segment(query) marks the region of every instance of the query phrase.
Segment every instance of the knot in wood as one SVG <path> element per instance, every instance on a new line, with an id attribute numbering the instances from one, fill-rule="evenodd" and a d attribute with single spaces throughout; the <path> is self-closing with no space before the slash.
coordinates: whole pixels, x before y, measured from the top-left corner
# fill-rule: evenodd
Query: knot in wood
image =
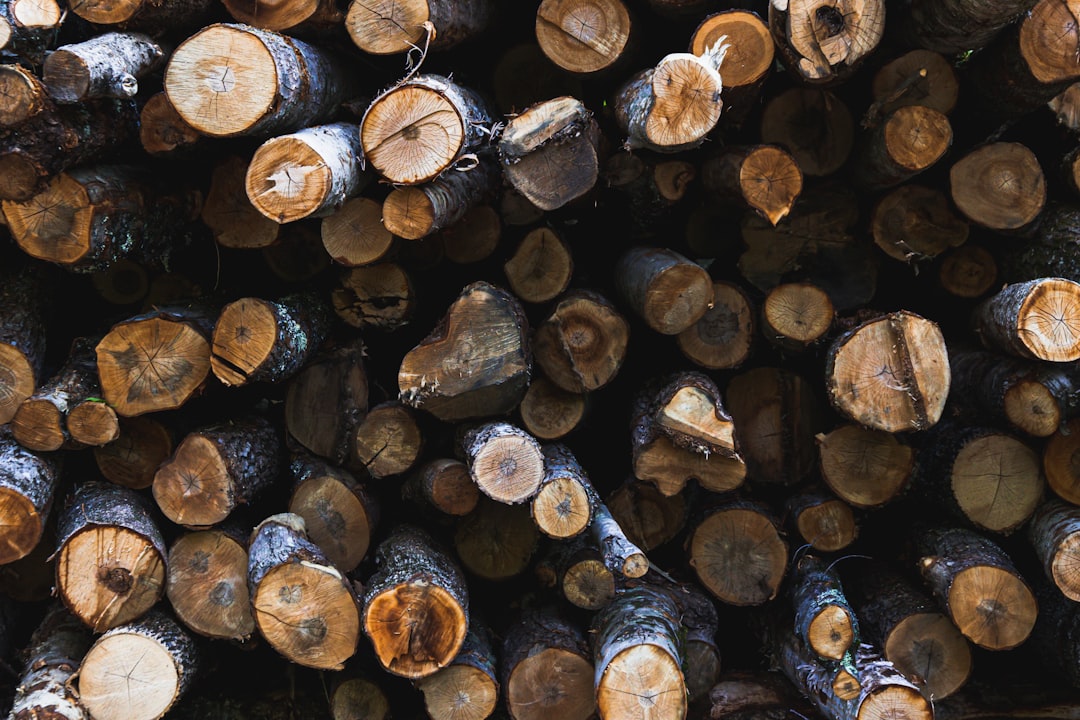
<path id="1" fill-rule="evenodd" d="M 108 590 L 117 595 L 123 595 L 128 593 L 134 584 L 132 574 L 128 569 L 119 567 L 107 568 L 103 568 L 99 569 L 98 579 Z"/>
<path id="2" fill-rule="evenodd" d="M 844 16 L 835 6 L 825 5 L 817 8 L 814 15 L 816 24 L 825 32 L 826 37 L 833 37 L 843 32 L 845 28 L 845 21 Z"/>

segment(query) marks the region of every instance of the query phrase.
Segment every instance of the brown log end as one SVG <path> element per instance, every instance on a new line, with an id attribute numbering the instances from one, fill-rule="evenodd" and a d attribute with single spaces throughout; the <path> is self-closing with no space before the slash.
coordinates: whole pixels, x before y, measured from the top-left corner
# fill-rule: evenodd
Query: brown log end
<path id="1" fill-rule="evenodd" d="M 468 620 L 465 610 L 449 592 L 438 586 L 418 581 L 390 587 L 370 599 L 364 612 L 364 630 L 372 642 L 376 655 L 383 667 L 393 674 L 414 679 L 430 675 L 449 664 L 457 654 L 465 638 Z"/>

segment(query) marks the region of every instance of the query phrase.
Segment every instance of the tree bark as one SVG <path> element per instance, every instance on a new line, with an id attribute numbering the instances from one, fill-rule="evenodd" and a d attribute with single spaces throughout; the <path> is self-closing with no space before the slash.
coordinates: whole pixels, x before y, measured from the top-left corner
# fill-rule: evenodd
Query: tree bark
<path id="1" fill-rule="evenodd" d="M 176 540 L 169 550 L 166 592 L 169 602 L 180 621 L 191 630 L 206 637 L 247 641 L 255 629 L 247 583 L 248 558 L 246 528 L 228 524 L 222 528 L 186 533 Z"/>
<path id="2" fill-rule="evenodd" d="M 454 224 L 461 220 L 469 209 L 492 199 L 500 183 L 499 170 L 492 160 L 483 157 L 471 168 L 460 167 L 449 170 L 419 186 L 398 188 L 391 191 L 383 205 L 383 223 L 394 235 L 410 240 L 420 240 Z"/>
<path id="3" fill-rule="evenodd" d="M 1080 284 L 1071 280 L 1060 278 L 1041 278 L 1025 282 L 1008 285 L 976 308 L 974 319 L 976 332 L 986 347 L 1003 351 L 1015 356 L 1057 363 L 1071 362 L 1080 358 L 1080 332 L 1073 329 L 1080 326 L 1080 320 L 1073 315 Z"/>
<path id="4" fill-rule="evenodd" d="M 52 455 L 38 455 L 17 443 L 9 428 L 0 425 L 0 565 L 13 562 L 28 555 L 41 540 L 59 481 L 61 459 Z"/>
<path id="5" fill-rule="evenodd" d="M 946 55 L 953 55 L 968 50 L 977 50 L 986 46 L 997 34 L 1036 4 L 1037 0 L 1009 0 L 1005 2 L 978 0 L 945 0 L 941 2 L 930 0 L 915 0 L 904 26 L 909 37 L 918 44 Z"/>
<path id="6" fill-rule="evenodd" d="M 138 91 L 138 80 L 158 69 L 166 60 L 166 51 L 148 36 L 140 33 L 122 32 L 109 32 L 77 44 L 62 46 L 48 56 L 43 64 L 42 79 L 52 98 L 59 103 L 72 104 L 99 97 L 126 99 L 134 97 Z"/>
<path id="7" fill-rule="evenodd" d="M 34 632 L 27 653 L 27 661 L 17 688 L 10 716 L 10 720 L 89 720 L 89 716 L 69 682 L 92 643 L 91 633 L 61 605 L 54 605 Z"/>
<path id="8" fill-rule="evenodd" d="M 1047 576 L 1064 596 L 1073 601 L 1080 601 L 1080 574 L 1076 569 L 1078 547 L 1080 543 L 1080 514 L 1076 507 L 1056 500 L 1048 500 L 1035 512 L 1028 527 L 1027 536 L 1039 559 Z"/>

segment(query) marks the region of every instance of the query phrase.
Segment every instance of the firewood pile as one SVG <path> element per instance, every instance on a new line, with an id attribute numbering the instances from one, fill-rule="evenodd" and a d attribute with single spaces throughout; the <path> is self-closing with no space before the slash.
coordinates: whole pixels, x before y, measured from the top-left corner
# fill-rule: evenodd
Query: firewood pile
<path id="1" fill-rule="evenodd" d="M 105 0 L 0 0 L 0 712 L 15 720 L 298 719 L 568 720 L 1080 718 L 1080 573 L 1080 83 L 1080 2 L 1066 0 Z"/>

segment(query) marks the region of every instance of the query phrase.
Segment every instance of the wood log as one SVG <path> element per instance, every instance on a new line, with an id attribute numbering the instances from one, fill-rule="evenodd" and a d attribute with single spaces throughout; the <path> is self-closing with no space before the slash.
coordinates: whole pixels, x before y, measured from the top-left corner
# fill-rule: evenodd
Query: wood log
<path id="1" fill-rule="evenodd" d="M 352 674 L 347 670 L 343 673 L 338 673 L 331 687 L 329 702 L 329 710 L 333 720 L 387 720 L 391 717 L 389 701 L 379 684 L 371 677 L 365 674 Z"/>
<path id="2" fill-rule="evenodd" d="M 0 127 L 9 128 L 17 126 L 32 118 L 51 107 L 47 89 L 40 80 L 31 70 L 16 64 L 3 64 L 0 69 Z M 31 5 L 24 1 L 23 5 Z"/>
<path id="3" fill-rule="evenodd" d="M 296 664 L 324 670 L 340 670 L 345 661 L 356 653 L 360 635 L 360 611 L 354 589 L 338 570 L 331 566 L 324 553 L 306 537 L 304 520 L 291 512 L 268 517 L 255 528 L 248 550 L 248 586 L 255 623 L 262 635 L 277 652 Z"/>
<path id="4" fill-rule="evenodd" d="M 166 547 L 144 498 L 128 488 L 90 480 L 77 486 L 60 514 L 57 533 L 58 547 L 56 554 L 56 592 L 67 607 L 85 624 L 99 633 L 136 620 L 157 603 L 164 593 L 166 577 Z"/>
<path id="5" fill-rule="evenodd" d="M 107 165 L 72 169 L 53 178 L 42 190 L 25 201 L 6 200 L 1 204 L 12 235 L 27 254 L 79 272 L 103 271 L 122 257 L 155 267 L 167 266 L 171 256 L 187 242 L 182 230 L 196 215 L 200 197 L 197 192 L 184 192 L 175 188 L 162 192 L 142 168 Z"/>
<path id="6" fill-rule="evenodd" d="M 885 14 L 885 0 L 865 0 L 836 5 L 825 0 L 792 0 L 788 2 L 771 2 L 769 6 L 769 22 L 780 56 L 788 70 L 801 82 L 809 84 L 824 84 L 841 82 L 849 77 L 878 45 L 884 32 Z"/>
<path id="7" fill-rule="evenodd" d="M 250 297 L 238 300 L 225 306 L 216 321 L 212 338 L 211 368 L 218 379 L 228 386 L 238 386 L 253 382 L 280 382 L 294 375 L 310 360 L 329 333 L 331 316 L 328 308 L 314 293 L 288 295 L 277 302 Z"/>
<path id="8" fill-rule="evenodd" d="M 624 252 L 617 261 L 615 271 L 616 284 L 621 296 L 646 323 L 650 328 L 661 334 L 676 335 L 698 322 L 709 308 L 713 296 L 711 279 L 704 269 L 676 252 L 665 248 L 636 247 Z"/>
<path id="9" fill-rule="evenodd" d="M 599 128 L 588 109 L 576 98 L 560 97 L 531 106 L 509 120 L 499 139 L 498 149 L 503 175 L 511 185 L 538 207 L 546 211 L 557 209 L 589 192 L 596 183 L 599 171 L 598 147 L 600 142 Z"/>
<path id="10" fill-rule="evenodd" d="M 822 341 L 832 326 L 835 315 L 835 310 L 826 292 L 811 283 L 787 283 L 776 286 L 769 291 L 762 306 L 762 331 L 767 338 L 782 349 L 793 351 L 804 350 Z"/>
<path id="11" fill-rule="evenodd" d="M 469 598 L 464 579 L 454 560 L 423 531 L 408 525 L 399 525 L 378 547 L 375 557 L 380 569 L 367 581 L 363 602 L 363 627 L 374 647 L 376 656 L 383 668 L 392 674 L 413 679 L 429 676 L 449 664 L 461 649 L 469 624 Z"/>
<path id="12" fill-rule="evenodd" d="M 526 570 L 536 549 L 540 535 L 527 507 L 509 505 L 481 498 L 476 507 L 471 513 L 457 520 L 454 536 L 454 547 L 463 567 L 469 574 L 486 580 L 501 581 L 518 576 Z"/>
<path id="13" fill-rule="evenodd" d="M 345 25 L 352 40 L 364 52 L 378 55 L 403 53 L 419 46 L 437 50 L 448 49 L 481 33 L 489 24 L 494 16 L 495 4 L 485 0 L 468 0 L 464 2 L 449 0 L 409 0 L 402 2 L 379 0 L 368 2 L 353 0 L 349 5 Z M 429 21 L 432 28 L 425 33 L 425 24 Z"/>
<path id="14" fill-rule="evenodd" d="M 942 158 L 952 143 L 953 131 L 947 116 L 935 109 L 916 105 L 908 105 L 899 108 L 883 118 L 877 126 L 865 135 L 862 146 L 856 154 L 856 165 L 852 177 L 859 186 L 871 191 L 881 190 L 901 183 L 930 168 Z"/>
<path id="15" fill-rule="evenodd" d="M 312 45 L 274 32 L 243 25 L 218 23 L 205 27 L 180 44 L 170 58 L 165 70 L 164 85 L 170 101 L 184 120 L 202 134 L 214 137 L 282 134 L 319 123 L 328 119 L 351 91 L 346 81 L 350 76 L 328 54 Z"/>
<path id="16" fill-rule="evenodd" d="M 1057 500 L 1048 500 L 1036 510 L 1028 527 L 1027 536 L 1041 563 L 1047 576 L 1064 596 L 1074 601 L 1080 600 L 1080 579 L 1075 571 L 1078 540 L 1080 542 L 1080 516 L 1075 507 Z"/>
<path id="17" fill-rule="evenodd" d="M 666 588 L 640 582 L 618 592 L 614 601 L 596 615 L 593 622 L 593 660 L 595 667 L 594 686 L 599 717 L 609 720 L 673 720 L 685 717 L 687 706 L 686 683 L 681 669 L 684 658 L 679 608 Z"/>
<path id="18" fill-rule="evenodd" d="M 572 291 L 556 303 L 550 314 L 536 329 L 533 341 L 534 360 L 546 376 L 566 392 L 585 393 L 602 388 L 614 379 L 625 358 L 630 329 L 629 325 L 613 304 L 601 295 L 591 291 Z"/>
<path id="19" fill-rule="evenodd" d="M 391 262 L 382 262 L 362 267 L 355 267 L 340 276 L 340 285 L 332 291 L 331 298 L 335 313 L 348 324 L 359 329 L 371 328 L 390 331 L 407 324 L 413 316 L 415 309 L 414 285 L 409 275 L 401 265 Z"/>
<path id="20" fill-rule="evenodd" d="M 707 190 L 723 199 L 732 200 L 758 213 L 775 225 L 788 214 L 802 190 L 803 176 L 794 158 L 781 147 L 769 145 L 727 146 L 719 153 L 704 162 L 702 166 L 702 183 Z"/>
<path id="21" fill-rule="evenodd" d="M 275 480 L 282 466 L 280 432 L 267 420 L 259 416 L 248 416 L 203 427 L 190 433 L 182 440 L 172 457 L 160 466 L 153 480 L 153 496 L 162 512 L 174 523 L 190 528 L 205 528 L 221 522 L 240 504 L 249 504 Z"/>
<path id="22" fill-rule="evenodd" d="M 523 428 L 539 440 L 551 441 L 561 439 L 570 433 L 582 423 L 587 411 L 586 395 L 565 391 L 542 374 L 536 374 L 518 408 L 521 418 Z"/>
<path id="23" fill-rule="evenodd" d="M 358 197 L 347 200 L 342 206 L 321 220 L 321 233 L 323 246 L 336 263 L 349 267 L 368 265 L 385 258 L 392 248 L 393 234 L 382 225 L 382 206 L 372 198 Z"/>
<path id="24" fill-rule="evenodd" d="M 995 231 L 1022 231 L 1035 221 L 1047 201 L 1044 175 L 1036 157 L 1032 151 L 1020 143 L 997 142 L 985 145 L 969 153 L 954 164 L 950 170 L 950 185 L 953 201 L 964 216 L 974 223 Z"/>
<path id="25" fill-rule="evenodd" d="M 500 686 L 497 677 L 496 662 L 491 631 L 485 626 L 473 620 L 467 633 L 460 652 L 446 667 L 429 676 L 419 679 L 415 684 L 424 697 L 425 708 L 431 720 L 483 720 L 493 713 L 498 702 Z"/>
<path id="26" fill-rule="evenodd" d="M 326 216 L 341 207 L 346 199 L 358 193 L 372 177 L 363 172 L 360 161 L 360 138 L 358 126 L 350 122 L 315 126 L 272 138 L 257 149 L 248 167 L 245 179 L 245 189 L 251 204 L 266 217 L 280 224 L 291 222 L 305 218 Z"/>
<path id="27" fill-rule="evenodd" d="M 577 536 L 584 532 L 591 523 L 600 499 L 583 468 L 568 448 L 561 444 L 543 445 L 544 476 L 539 489 L 532 499 L 530 507 L 533 520 L 539 530 L 549 537 L 560 540 Z"/>
<path id="28" fill-rule="evenodd" d="M 926 429 L 936 424 L 942 415 L 950 386 L 950 369 L 943 335 L 937 324 L 908 311 L 900 311 L 861 324 L 837 338 L 829 349 L 825 374 L 830 402 L 842 414 L 867 427 L 891 432 Z M 877 369 L 873 375 L 868 374 L 866 368 Z"/>
<path id="29" fill-rule="evenodd" d="M 248 199 L 245 188 L 245 180 L 249 161 L 237 156 L 229 156 L 216 165 L 212 171 L 210 187 L 200 214 L 202 220 L 210 229 L 219 245 L 229 248 L 259 248 L 271 246 L 279 240 L 280 226 L 257 210 Z"/>
<path id="30" fill-rule="evenodd" d="M 847 503 L 859 508 L 873 508 L 887 504 L 903 492 L 908 485 L 915 470 L 915 451 L 893 434 L 848 423 L 817 437 L 822 478 L 831 491 Z"/>
<path id="31" fill-rule="evenodd" d="M 947 115 L 956 107 L 959 91 L 959 82 L 955 71 L 949 61 L 939 53 L 928 50 L 915 49 L 886 64 L 875 74 L 872 84 L 872 92 L 875 99 L 863 120 L 863 126 L 876 126 L 882 118 L 901 107 L 910 106 L 920 106 L 933 109 Z"/>
<path id="32" fill-rule="evenodd" d="M 168 427 L 153 417 L 118 418 L 119 437 L 106 445 L 94 448 L 95 461 L 102 475 L 111 482 L 136 490 L 150 487 L 159 465 L 172 455 L 174 448 L 172 435 Z"/>
<path id="33" fill-rule="evenodd" d="M 614 517 L 631 542 L 647 552 L 674 539 L 684 529 L 688 509 L 686 499 L 682 493 L 671 496 L 664 495 L 653 485 L 631 479 L 621 485 L 608 496 L 606 504 Z"/>
<path id="34" fill-rule="evenodd" d="M 676 336 L 677 344 L 685 356 L 697 365 L 709 369 L 733 369 L 739 367 L 750 355 L 755 335 L 754 311 L 749 298 L 739 286 L 728 282 L 713 282 L 713 306 L 695 323 Z"/>
<path id="35" fill-rule="evenodd" d="M 547 227 L 539 227 L 527 233 L 515 250 L 514 255 L 502 266 L 511 290 L 522 301 L 530 303 L 541 303 L 550 301 L 566 291 L 574 269 L 570 247 L 557 233 Z"/>
<path id="36" fill-rule="evenodd" d="M 51 455 L 40 455 L 25 448 L 16 441 L 8 427 L 0 426 L 0 565 L 13 562 L 28 555 L 38 544 L 44 534 L 46 520 L 50 511 L 60 477 L 61 459 Z"/>
<path id="37" fill-rule="evenodd" d="M 622 0 L 542 0 L 536 14 L 535 35 L 540 48 L 548 59 L 558 67 L 571 73 L 590 74 L 612 67 L 624 54 L 630 41 L 632 20 Z"/>
<path id="38" fill-rule="evenodd" d="M 720 651 L 716 640 L 719 624 L 717 610 L 712 600 L 696 585 L 686 583 L 673 587 L 673 594 L 681 612 L 680 621 L 686 632 L 684 644 L 685 663 L 683 672 L 690 702 L 696 704 L 707 698 L 709 692 L 719 679 L 721 664 Z"/>
<path id="39" fill-rule="evenodd" d="M 467 432 L 462 443 L 472 479 L 483 493 L 497 502 L 508 504 L 522 503 L 532 498 L 537 492 L 544 478 L 544 462 L 541 447 L 531 435 L 510 423 L 499 422 L 482 425 Z"/>
<path id="40" fill-rule="evenodd" d="M 142 31 L 156 36 L 178 28 L 189 28 L 197 24 L 207 15 L 211 5 L 211 0 L 87 0 L 71 8 L 72 12 L 88 22 L 96 25 L 115 26 L 120 29 Z"/>
<path id="41" fill-rule="evenodd" d="M 485 282 L 479 282 L 465 287 L 433 332 L 403 358 L 398 375 L 398 384 L 403 403 L 428 411 L 445 422 L 504 413 L 517 406 L 527 387 L 530 374 L 530 355 L 528 351 L 526 319 L 520 305 L 512 295 Z"/>
<path id="42" fill-rule="evenodd" d="M 552 544 L 549 553 L 537 564 L 536 575 L 545 586 L 557 588 L 571 605 L 585 610 L 596 611 L 604 607 L 616 596 L 616 573 L 608 568 L 601 553 L 594 545 L 589 537 L 579 536 L 571 540 Z"/>
<path id="43" fill-rule="evenodd" d="M 685 160 L 673 159 L 656 159 L 639 154 L 621 152 L 613 155 L 606 162 L 603 173 L 607 186 L 613 188 L 623 200 L 633 225 L 634 237 L 651 237 L 658 234 L 688 194 L 697 174 L 695 165 Z"/>
<path id="44" fill-rule="evenodd" d="M 59 103 L 72 104 L 99 97 L 108 97 L 126 99 L 134 97 L 138 91 L 138 80 L 160 68 L 166 59 L 167 52 L 146 34 L 127 32 L 108 32 L 81 43 L 62 46 L 50 54 L 43 63 L 42 80 L 49 91 L 50 97 Z"/>
<path id="45" fill-rule="evenodd" d="M 499 214 L 491 205 L 484 204 L 470 208 L 457 223 L 438 232 L 436 236 L 442 241 L 446 258 L 455 264 L 469 264 L 479 262 L 492 255 L 500 242 L 502 230 L 502 224 Z"/>
<path id="46" fill-rule="evenodd" d="M 153 720 L 164 715 L 191 686 L 198 668 L 198 654 L 194 641 L 169 615 L 155 610 L 141 619 L 109 630 L 97 640 L 84 657 L 78 673 L 79 698 L 92 717 L 101 720 Z"/>
<path id="47" fill-rule="evenodd" d="M 55 46 L 55 37 L 65 18 L 65 11 L 56 0 L 7 0 L 0 4 L 0 56 L 24 61 L 32 65 L 40 65 L 49 49 Z"/>
<path id="48" fill-rule="evenodd" d="M 736 500 L 724 503 L 711 510 L 689 535 L 686 545 L 690 563 L 703 586 L 724 603 L 740 606 L 759 605 L 777 596 L 787 565 L 787 545 L 780 536 L 778 526 L 766 506 L 748 501 Z"/>
<path id="49" fill-rule="evenodd" d="M 793 712 L 809 718 L 813 712 L 806 699 L 800 696 L 793 685 L 782 675 L 772 672 L 752 674 L 742 673 L 724 673 L 709 693 L 710 710 L 707 716 L 710 720 L 779 720 Z"/>
<path id="50" fill-rule="evenodd" d="M 372 407 L 356 427 L 352 445 L 354 449 L 352 462 L 361 467 L 373 478 L 380 479 L 408 472 L 420 458 L 423 445 L 423 435 L 411 409 L 397 401 L 392 401 Z"/>
<path id="51" fill-rule="evenodd" d="M 1073 419 L 1051 437 L 1045 446 L 1043 456 L 1043 470 L 1050 489 L 1064 500 L 1073 504 L 1080 504 L 1080 468 L 1074 467 L 1072 458 L 1077 453 L 1079 437 L 1075 433 L 1080 431 L 1080 419 Z"/>
<path id="52" fill-rule="evenodd" d="M 809 546 L 821 552 L 835 552 L 847 547 L 856 541 L 859 530 L 859 526 L 852 507 L 823 488 L 812 487 L 800 493 L 789 496 L 786 506 L 786 510 L 798 533 Z"/>
<path id="53" fill-rule="evenodd" d="M 814 437 L 821 424 L 819 408 L 807 382 L 800 376 L 785 370 L 762 367 L 742 373 L 731 380 L 727 388 L 727 407 L 734 421 L 741 455 L 745 459 L 747 475 L 759 482 L 786 485 L 791 485 L 806 477 L 812 471 L 815 461 Z"/>
<path id="54" fill-rule="evenodd" d="M 1006 650 L 1021 644 L 1032 631 L 1038 612 L 1035 596 L 1010 559 L 998 545 L 971 531 L 957 528 L 947 529 L 933 528 L 919 534 L 916 542 L 920 557 L 918 565 L 924 579 L 938 601 L 963 635 L 976 645 L 991 650 Z"/>
<path id="55" fill-rule="evenodd" d="M 1003 29 L 1036 4 L 1036 0 L 1010 0 L 1006 2 L 972 2 L 968 0 L 946 0 L 942 2 L 932 2 L 928 0 L 916 0 L 904 21 L 904 29 L 914 42 L 923 47 L 934 50 L 945 55 L 957 54 L 967 50 L 977 50 L 987 45 Z"/>
<path id="56" fill-rule="evenodd" d="M 828 90 L 808 88 L 792 88 L 771 99 L 766 105 L 762 116 L 760 130 L 762 142 L 782 146 L 789 151 L 805 176 L 828 176 L 840 169 L 848 159 L 854 144 L 854 119 L 845 104 Z"/>
<path id="57" fill-rule="evenodd" d="M 384 92 L 370 104 L 361 121 L 361 144 L 365 158 L 384 178 L 393 183 L 412 185 L 429 182 L 464 159 L 466 155 L 477 152 L 490 141 L 491 115 L 485 104 L 476 93 L 441 76 L 420 74 Z"/>
<path id="58" fill-rule="evenodd" d="M 822 559 L 810 554 L 806 554 L 794 562 L 792 581 L 791 603 L 795 611 L 794 632 L 804 646 L 823 661 L 842 661 L 849 651 L 858 647 L 860 640 L 858 619 L 848 600 L 838 576 Z"/>
<path id="59" fill-rule="evenodd" d="M 27 661 L 16 690 L 10 716 L 11 720 L 37 720 L 43 718 L 61 720 L 89 720 L 89 716 L 69 681 L 92 643 L 91 633 L 76 618 L 60 605 L 54 605 L 35 630 L 27 651 Z"/>
<path id="60" fill-rule="evenodd" d="M 238 525 L 228 525 L 223 528 L 189 532 L 179 537 L 168 550 L 166 595 L 177 617 L 187 628 L 206 637 L 247 641 L 255 629 L 247 583 L 248 562 L 247 541 Z"/>
<path id="61" fill-rule="evenodd" d="M 939 268 L 939 283 L 948 293 L 961 298 L 977 298 L 983 296 L 993 288 L 998 278 L 998 267 L 993 255 L 981 246 L 972 243 L 968 243 L 949 252 L 944 257 Z"/>
<path id="62" fill-rule="evenodd" d="M 720 38 L 702 54 L 676 53 L 667 55 L 655 66 L 637 73 L 615 93 L 615 117 L 621 131 L 628 136 L 624 144 L 625 149 L 643 148 L 666 153 L 677 152 L 698 147 L 720 119 L 723 104 L 721 93 L 723 85 L 719 71 L 729 46 Z"/>
<path id="63" fill-rule="evenodd" d="M 515 720 L 535 720 L 556 716 L 570 720 L 586 720 L 594 715 L 597 706 L 593 684 L 594 668 L 585 637 L 581 630 L 551 610 L 539 610 L 526 613 L 506 631 L 502 646 L 502 669 L 501 678 L 509 714 Z"/>
<path id="64" fill-rule="evenodd" d="M 410 240 L 420 240 L 459 221 L 470 208 L 487 201 L 494 195 L 500 181 L 499 170 L 492 161 L 481 159 L 471 168 L 459 167 L 447 172 L 418 187 L 403 187 L 392 190 L 384 202 L 382 212 L 383 223 L 394 235 Z"/>
<path id="65" fill-rule="evenodd" d="M 1058 363 L 1070 362 L 1080 358 L 1080 332 L 1074 331 L 1080 324 L 1072 315 L 1076 294 L 1080 286 L 1075 281 L 1059 278 L 1041 278 L 1026 282 L 1009 285 L 979 305 L 974 316 L 976 332 L 986 347 L 1003 351 L 1015 356 Z"/>
<path id="66" fill-rule="evenodd" d="M 472 479 L 466 464 L 456 459 L 440 458 L 428 462 L 410 476 L 402 486 L 402 498 L 432 507 L 441 513 L 452 516 L 466 516 L 475 509 L 480 499 L 479 489 Z"/>
<path id="67" fill-rule="evenodd" d="M 595 509 L 593 520 L 589 527 L 592 541 L 600 551 L 604 564 L 613 573 L 632 579 L 644 576 L 648 571 L 650 564 L 644 552 L 628 539 L 606 505 L 600 502 Z"/>
<path id="68" fill-rule="evenodd" d="M 1010 247 L 999 254 L 1005 279 L 1012 283 L 1047 277 L 1075 278 L 1077 269 L 1073 254 L 1074 236 L 1072 232 L 1076 222 L 1078 207 L 1074 204 L 1057 201 L 1048 204 L 1039 218 L 1034 234 L 1016 247 Z"/>
<path id="69" fill-rule="evenodd" d="M 906 184 L 892 191 L 880 199 L 874 208 L 871 226 L 875 244 L 891 258 L 911 264 L 935 258 L 950 248 L 961 246 L 968 240 L 969 225 L 953 211 L 946 196 L 938 190 L 920 185 Z"/>
<path id="70" fill-rule="evenodd" d="M 268 30 L 284 32 L 288 31 L 301 32 L 340 26 L 344 19 L 344 14 L 336 8 L 334 3 L 327 0 L 307 0 L 282 4 L 273 0 L 223 0 L 224 7 L 236 21 Z"/>
<path id="71" fill-rule="evenodd" d="M 88 398 L 100 395 L 94 351 L 95 340 L 88 338 L 77 338 L 72 344 L 71 350 L 63 366 L 28 398 L 21 403 L 11 421 L 12 436 L 22 445 L 32 451 L 45 452 L 58 450 L 66 445 L 70 448 L 77 446 L 68 430 L 68 416 L 75 406 Z"/>
<path id="72" fill-rule="evenodd" d="M 362 340 L 355 340 L 349 343 L 329 350 L 317 357 L 291 381 L 286 393 L 285 424 L 290 436 L 311 452 L 341 466 L 352 455 L 356 429 L 368 411 L 368 382 L 363 359 L 366 353 Z"/>
<path id="73" fill-rule="evenodd" d="M 720 127 L 739 128 L 759 104 L 761 91 L 773 65 L 775 50 L 775 44 L 767 25 L 755 12 L 737 9 L 728 9 L 705 17 L 694 31 L 690 44 L 690 52 L 699 56 L 725 35 L 731 44 L 723 68 L 724 100 L 725 106 L 719 122 Z"/>
<path id="74" fill-rule="evenodd" d="M 101 447 L 116 441 L 120 435 L 120 421 L 115 411 L 99 397 L 100 387 L 98 393 L 75 404 L 67 414 L 67 430 L 73 443 L 80 446 Z"/>
<path id="75" fill-rule="evenodd" d="M 321 549 L 333 566 L 345 573 L 352 572 L 366 556 L 379 518 L 379 503 L 371 492 L 351 474 L 320 459 L 304 454 L 296 454 L 289 465 L 289 475 L 294 483 L 287 510 L 304 519 L 307 537 Z"/>

